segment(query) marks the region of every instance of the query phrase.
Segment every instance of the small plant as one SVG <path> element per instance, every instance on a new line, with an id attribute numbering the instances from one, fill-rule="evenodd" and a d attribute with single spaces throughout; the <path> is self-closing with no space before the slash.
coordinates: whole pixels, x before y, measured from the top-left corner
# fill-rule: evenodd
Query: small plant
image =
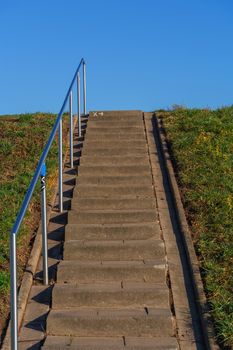
<path id="1" fill-rule="evenodd" d="M 1 271 L 0 274 L 0 293 L 3 294 L 7 294 L 9 292 L 9 288 L 10 278 L 9 272 L 5 271 Z"/>
<path id="2" fill-rule="evenodd" d="M 6 140 L 2 139 L 4 140 L 0 140 L 0 150 L 3 156 L 7 156 L 13 151 L 14 147 L 14 145 L 10 142 Z"/>

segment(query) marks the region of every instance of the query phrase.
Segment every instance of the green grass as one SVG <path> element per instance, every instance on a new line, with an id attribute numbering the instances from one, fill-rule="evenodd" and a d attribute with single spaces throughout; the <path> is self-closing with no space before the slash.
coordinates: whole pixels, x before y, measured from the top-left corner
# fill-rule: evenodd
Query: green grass
<path id="1" fill-rule="evenodd" d="M 215 326 L 217 336 L 222 348 L 233 348 L 233 106 L 212 111 L 208 110 L 186 109 L 180 108 L 170 111 L 161 111 L 156 114 L 162 117 L 171 151 L 183 200 L 190 225 L 196 250 L 200 260 L 202 275 Z"/>
<path id="2" fill-rule="evenodd" d="M 55 115 L 38 113 L 34 114 L 19 115 L 0 119 L 0 219 L 0 317 L 1 321 L 6 318 L 9 290 L 9 238 L 11 230 L 25 194 L 39 159 L 55 120 Z M 37 184 L 37 188 L 28 209 L 18 236 L 18 254 L 19 278 L 22 273 L 29 251 L 29 245 L 32 234 L 38 226 L 39 220 L 40 197 L 39 184 Z M 48 172 L 47 181 L 47 189 L 48 201 L 51 196 L 51 189 L 56 179 L 57 159 L 57 140 L 54 141 L 46 163 Z M 0 323 L 0 329 L 4 325 Z"/>

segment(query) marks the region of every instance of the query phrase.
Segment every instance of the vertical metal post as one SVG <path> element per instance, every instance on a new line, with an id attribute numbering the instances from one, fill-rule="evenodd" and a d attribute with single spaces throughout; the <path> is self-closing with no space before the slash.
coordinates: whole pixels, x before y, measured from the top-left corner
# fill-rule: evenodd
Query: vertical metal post
<path id="1" fill-rule="evenodd" d="M 59 141 L 58 139 L 59 147 L 59 208 L 60 212 L 63 212 L 63 182 L 62 165 L 63 161 L 62 148 L 62 117 L 59 124 L 59 137 L 58 135 Z"/>
<path id="2" fill-rule="evenodd" d="M 83 63 L 83 98 L 84 108 L 83 106 L 84 110 L 84 115 L 86 115 L 86 65 L 84 60 Z"/>
<path id="3" fill-rule="evenodd" d="M 11 349 L 14 350 L 18 350 L 18 323 L 17 302 L 17 271 L 16 250 L 16 235 L 15 233 L 11 233 L 10 238 L 10 281 L 11 293 L 10 297 L 11 315 Z"/>
<path id="4" fill-rule="evenodd" d="M 80 137 L 82 136 L 81 127 L 81 109 L 80 92 L 80 74 L 78 71 L 77 78 L 77 97 L 78 113 L 78 136 Z"/>
<path id="5" fill-rule="evenodd" d="M 72 103 L 72 90 L 70 93 L 69 100 L 69 104 L 70 120 L 70 167 L 73 168 L 73 120 Z"/>
<path id="6" fill-rule="evenodd" d="M 41 207 L 42 227 L 42 246 L 43 266 L 43 281 L 44 285 L 48 285 L 48 254 L 47 235 L 47 223 L 46 202 L 46 184 L 45 180 L 46 174 L 46 166 L 47 165 L 43 164 L 41 170 Z"/>

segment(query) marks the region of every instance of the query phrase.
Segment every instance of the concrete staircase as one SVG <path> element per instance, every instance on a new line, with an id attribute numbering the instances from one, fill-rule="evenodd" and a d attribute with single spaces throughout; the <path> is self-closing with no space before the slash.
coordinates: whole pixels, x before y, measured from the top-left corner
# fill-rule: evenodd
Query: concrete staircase
<path id="1" fill-rule="evenodd" d="M 169 349 L 173 350 L 178 349 L 170 304 L 169 289 L 166 283 L 166 255 L 157 214 L 155 193 L 152 184 L 151 170 L 143 119 L 143 113 L 138 111 L 114 112 L 92 113 L 89 118 L 74 194 L 66 228 L 64 248 L 64 260 L 58 265 L 57 282 L 53 290 L 52 307 L 47 320 L 47 337 L 42 349 L 109 349 Z"/>

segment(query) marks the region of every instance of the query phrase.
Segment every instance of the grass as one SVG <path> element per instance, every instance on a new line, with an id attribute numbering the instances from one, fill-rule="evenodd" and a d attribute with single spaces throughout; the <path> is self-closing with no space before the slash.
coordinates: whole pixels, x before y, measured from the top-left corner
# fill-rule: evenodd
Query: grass
<path id="1" fill-rule="evenodd" d="M 233 106 L 212 111 L 207 109 L 203 110 L 179 108 L 172 111 L 163 111 L 157 112 L 157 116 L 161 117 L 166 130 L 167 138 L 173 159 L 183 201 L 191 229 L 196 250 L 200 260 L 201 271 L 208 300 L 210 305 L 218 340 L 223 349 L 233 349 Z"/>
<path id="2" fill-rule="evenodd" d="M 16 217 L 29 184 L 32 178 L 34 171 L 53 125 L 55 120 L 55 115 L 49 114 L 38 113 L 36 114 L 30 114 L 13 116 L 5 118 L 0 116 L 0 218 L 0 321 L 0 330 L 3 327 L 8 313 L 9 287 L 9 236 Z M 19 278 L 20 281 L 30 250 L 30 241 L 38 226 L 40 217 L 40 197 L 39 184 L 37 184 L 37 189 L 34 194 L 28 208 L 27 213 L 17 238 L 17 245 L 18 249 L 17 253 Z M 48 200 L 51 200 L 52 191 L 57 179 L 57 140 L 55 140 L 50 151 L 46 162 L 48 175 L 47 178 L 47 192 Z"/>

